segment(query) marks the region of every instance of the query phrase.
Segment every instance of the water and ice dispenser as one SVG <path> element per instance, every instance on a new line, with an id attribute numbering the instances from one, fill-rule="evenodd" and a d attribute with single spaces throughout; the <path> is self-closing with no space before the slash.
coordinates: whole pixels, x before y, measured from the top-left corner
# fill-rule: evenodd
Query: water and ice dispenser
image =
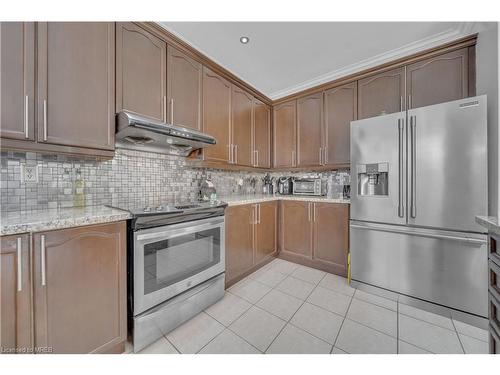
<path id="1" fill-rule="evenodd" d="M 387 162 L 381 162 L 383 163 L 361 164 L 357 165 L 357 171 L 358 183 L 357 187 L 358 191 L 358 196 L 388 196 L 388 178 L 389 166 Z"/>

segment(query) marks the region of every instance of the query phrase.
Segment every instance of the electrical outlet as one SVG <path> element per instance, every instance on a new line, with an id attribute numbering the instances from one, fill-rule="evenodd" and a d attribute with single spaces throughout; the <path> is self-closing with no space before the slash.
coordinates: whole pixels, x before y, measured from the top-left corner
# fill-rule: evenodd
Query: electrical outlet
<path id="1" fill-rule="evenodd" d="M 23 183 L 29 182 L 33 182 L 37 183 L 39 179 L 38 176 L 38 166 L 29 166 L 22 164 L 21 167 L 21 178 Z"/>

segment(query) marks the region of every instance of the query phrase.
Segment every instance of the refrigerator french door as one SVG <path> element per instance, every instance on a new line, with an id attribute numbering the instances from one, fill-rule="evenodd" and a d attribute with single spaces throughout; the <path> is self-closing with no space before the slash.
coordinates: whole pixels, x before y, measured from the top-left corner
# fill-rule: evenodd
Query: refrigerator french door
<path id="1" fill-rule="evenodd" d="M 390 115 L 351 122 L 351 208 L 350 247 L 353 280 L 369 284 L 403 294 L 482 316 L 487 316 L 487 265 L 486 236 L 475 222 L 475 215 L 487 215 L 487 179 L 486 96 L 481 96 L 411 110 Z"/>

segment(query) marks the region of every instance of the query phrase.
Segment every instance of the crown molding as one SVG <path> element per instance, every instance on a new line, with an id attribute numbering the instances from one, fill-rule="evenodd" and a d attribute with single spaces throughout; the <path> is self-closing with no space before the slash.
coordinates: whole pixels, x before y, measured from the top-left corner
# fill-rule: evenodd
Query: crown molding
<path id="1" fill-rule="evenodd" d="M 457 28 L 450 29 L 435 35 L 407 44 L 403 46 L 347 66 L 339 69 L 334 70 L 314 78 L 275 92 L 267 94 L 272 100 L 277 100 L 340 78 L 350 75 L 402 58 L 424 51 L 431 48 L 457 40 L 474 33 L 478 28 L 478 23 L 472 22 L 462 22 L 457 25 Z"/>

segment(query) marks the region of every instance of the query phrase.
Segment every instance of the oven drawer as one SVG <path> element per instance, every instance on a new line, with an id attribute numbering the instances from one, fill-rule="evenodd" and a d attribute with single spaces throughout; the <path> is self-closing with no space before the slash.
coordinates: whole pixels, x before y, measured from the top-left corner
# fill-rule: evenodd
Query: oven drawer
<path id="1" fill-rule="evenodd" d="M 489 259 L 493 260 L 497 265 L 500 265 L 500 248 L 499 250 L 500 243 L 499 245 L 500 238 L 491 234 L 490 233 L 489 253 Z"/>
<path id="2" fill-rule="evenodd" d="M 489 263 L 489 292 L 498 300 L 496 301 L 500 301 L 500 266 L 490 259 L 488 263 Z"/>

